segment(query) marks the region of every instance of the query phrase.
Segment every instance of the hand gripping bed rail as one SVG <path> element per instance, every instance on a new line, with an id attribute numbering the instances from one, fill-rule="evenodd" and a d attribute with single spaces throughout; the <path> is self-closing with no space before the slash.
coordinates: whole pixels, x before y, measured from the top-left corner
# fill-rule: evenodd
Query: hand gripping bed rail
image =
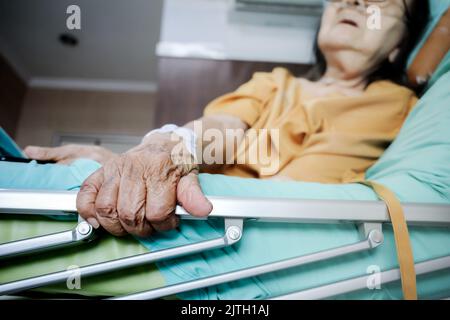
<path id="1" fill-rule="evenodd" d="M 236 280 L 332 258 L 373 248 L 381 244 L 383 240 L 381 224 L 390 222 L 386 205 L 381 201 L 358 201 L 310 200 L 208 197 L 214 207 L 209 217 L 225 218 L 225 235 L 220 238 L 120 259 L 104 262 L 82 267 L 77 272 L 86 277 L 162 260 L 232 245 L 241 239 L 243 231 L 243 219 L 263 221 L 309 223 L 359 223 L 365 239 L 360 242 L 307 255 L 214 276 L 118 298 L 119 299 L 141 299 L 154 298 Z M 0 213 L 61 215 L 76 213 L 76 191 L 2 190 L 0 189 Z M 450 205 L 404 204 L 405 214 L 408 224 L 450 226 Z M 65 281 L 72 274 L 70 270 L 57 272 L 0 285 L 0 295 L 10 294 L 24 290 Z M 182 219 L 198 219 L 191 216 L 181 207 L 177 205 L 176 212 Z"/>

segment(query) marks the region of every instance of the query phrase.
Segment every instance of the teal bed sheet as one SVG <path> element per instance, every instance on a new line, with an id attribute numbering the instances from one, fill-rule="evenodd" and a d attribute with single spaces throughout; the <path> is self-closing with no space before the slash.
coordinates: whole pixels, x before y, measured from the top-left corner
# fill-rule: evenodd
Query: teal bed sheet
<path id="1" fill-rule="evenodd" d="M 243 239 L 233 247 L 203 253 L 187 258 L 182 258 L 158 263 L 159 270 L 163 273 L 168 285 L 205 276 L 212 275 L 315 252 L 357 242 L 361 239 L 356 226 L 352 224 L 331 225 L 245 222 Z M 372 269 L 384 271 L 397 266 L 396 254 L 392 230 L 389 226 L 384 226 L 385 243 L 371 252 L 365 252 L 253 278 L 217 286 L 179 295 L 182 299 L 260 299 L 326 284 L 358 276 L 366 275 Z M 279 182 L 244 179 L 222 176 L 200 175 L 203 190 L 210 195 L 317 199 L 344 199 L 377 200 L 372 191 L 363 186 L 355 185 L 338 186 L 334 185 L 327 186 L 294 182 Z M 151 246 L 155 249 L 159 249 L 217 237 L 223 233 L 223 223 L 211 220 L 207 222 L 199 221 L 183 221 L 179 230 L 157 235 L 141 242 Z M 415 259 L 418 262 L 443 256 L 450 255 L 450 230 L 446 228 L 432 228 L 410 227 Z M 419 298 L 431 298 L 443 295 L 450 295 L 450 271 L 444 271 L 418 280 Z M 352 295 L 342 296 L 338 298 L 374 299 L 401 299 L 402 295 L 399 284 L 385 285 L 379 290 L 364 290 Z"/>
<path id="2" fill-rule="evenodd" d="M 158 268 L 164 277 L 159 276 L 153 265 L 111 276 L 107 275 L 87 282 L 80 291 L 70 291 L 64 285 L 47 288 L 43 291 L 73 293 L 93 296 L 129 293 L 175 283 L 296 256 L 355 242 L 361 240 L 355 224 L 327 225 L 250 222 L 245 222 L 245 232 L 242 240 L 232 247 L 158 263 Z M 385 270 L 396 266 L 396 255 L 391 228 L 385 227 L 385 244 L 371 252 L 366 252 L 278 272 L 179 295 L 182 299 L 258 299 L 308 288 L 366 274 L 368 270 Z M 284 198 L 376 200 L 376 196 L 367 187 L 360 185 L 328 185 L 293 182 L 278 182 L 203 174 L 199 176 L 205 194 L 225 196 L 275 197 Z M 70 166 L 5 163 L 0 163 L 0 188 L 12 188 L 74 189 L 98 166 L 94 161 L 80 160 Z M 67 265 L 84 265 L 86 260 L 83 254 L 95 255 L 95 262 L 146 252 L 140 244 L 129 239 L 118 240 L 108 237 L 100 240 L 96 248 L 75 247 L 59 258 L 60 252 L 48 253 L 37 259 L 33 256 L 21 261 L 24 265 L 10 266 L 0 271 L 1 282 L 15 280 L 28 274 L 30 268 L 39 273 L 46 273 Z M 150 251 L 217 237 L 223 233 L 223 221 L 211 219 L 210 221 L 184 221 L 178 230 L 157 234 L 146 239 L 139 239 Z M 410 231 L 416 262 L 450 254 L 450 233 L 448 229 L 412 227 Z M 424 299 L 450 294 L 450 272 L 440 272 L 419 279 L 419 296 Z M 402 295 L 398 283 L 384 286 L 379 290 L 367 290 L 338 298 L 373 299 L 400 299 Z M 0 219 L 0 227 L 12 227 L 10 238 L 14 238 L 29 229 L 25 224 Z M 63 230 L 60 221 L 54 221 L 52 232 Z M 38 230 L 40 221 L 32 221 Z M 39 264 L 39 259 L 45 259 L 45 265 Z M 2 237 L 9 237 L 4 230 Z"/>
<path id="3" fill-rule="evenodd" d="M 355 242 L 361 239 L 354 224 L 338 225 L 325 225 L 246 222 L 244 236 L 241 242 L 232 247 L 159 263 L 158 267 L 164 278 L 163 282 L 155 273 L 155 267 L 148 266 L 148 276 L 140 268 L 138 274 L 125 272 L 123 280 L 117 276 L 90 282 L 77 294 L 92 295 L 122 294 L 193 279 L 317 251 Z M 386 238 L 385 244 L 371 253 L 367 252 L 301 267 L 179 295 L 182 299 L 258 299 L 324 284 L 366 274 L 367 270 L 374 267 L 383 270 L 396 266 L 396 256 L 391 228 L 385 228 Z M 203 189 L 207 195 L 327 199 L 343 199 L 376 200 L 375 194 L 363 185 L 328 185 L 293 182 L 278 182 L 202 174 L 200 178 Z M 0 188 L 23 188 L 76 189 L 87 175 L 98 167 L 97 163 L 87 160 L 76 161 L 72 166 L 0 163 Z M 220 236 L 223 231 L 223 222 L 213 219 L 209 221 L 184 221 L 178 230 L 158 234 L 147 239 L 139 239 L 150 251 Z M 410 228 L 416 262 L 450 254 L 450 233 L 448 229 L 438 228 Z M 450 294 L 450 273 L 441 272 L 419 280 L 419 294 L 421 299 Z M 401 292 L 398 285 L 387 285 L 378 290 L 366 290 L 344 298 L 371 299 L 401 298 Z M 40 266 L 39 272 L 56 270 L 59 265 L 80 264 L 80 258 L 71 258 L 66 262 L 56 255 L 49 261 L 50 252 L 41 258 L 47 257 L 46 266 Z M 139 247 L 138 253 L 146 252 L 138 242 L 132 244 L 128 239 L 126 249 L 131 254 Z M 98 260 L 108 257 L 108 246 L 99 246 L 96 252 Z M 44 291 L 52 292 L 72 292 L 63 286 L 53 286 Z M 38 265 L 34 256 L 28 268 Z M 71 253 L 85 249 L 80 247 L 71 249 Z M 4 271 L 0 271 L 0 278 L 5 282 Z M 55 229 L 62 222 L 55 222 Z M 102 240 L 110 243 L 112 239 Z M 57 180 L 58 185 L 51 184 Z"/>

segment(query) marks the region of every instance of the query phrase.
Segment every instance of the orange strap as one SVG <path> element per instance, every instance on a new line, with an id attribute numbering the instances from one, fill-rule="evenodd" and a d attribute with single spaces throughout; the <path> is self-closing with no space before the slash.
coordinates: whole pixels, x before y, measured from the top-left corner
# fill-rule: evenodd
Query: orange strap
<path id="1" fill-rule="evenodd" d="M 372 188 L 381 200 L 382 199 L 385 203 L 389 213 L 393 228 L 398 260 L 400 269 L 403 294 L 405 300 L 417 300 L 416 275 L 412 248 L 409 236 L 408 229 L 401 204 L 393 192 L 386 187 L 373 181 L 363 180 L 365 181 L 356 181 Z"/>

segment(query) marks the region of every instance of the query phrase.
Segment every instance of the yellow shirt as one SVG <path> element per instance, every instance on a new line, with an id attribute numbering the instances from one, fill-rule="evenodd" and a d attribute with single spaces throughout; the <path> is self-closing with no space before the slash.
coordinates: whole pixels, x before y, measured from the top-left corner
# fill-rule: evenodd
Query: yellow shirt
<path id="1" fill-rule="evenodd" d="M 256 72 L 251 80 L 240 87 L 234 92 L 222 96 L 209 103 L 204 111 L 204 115 L 226 114 L 238 117 L 259 134 L 248 136 L 239 146 L 238 154 L 258 152 L 257 145 L 263 141 L 270 141 L 265 151 L 268 155 L 265 160 L 247 161 L 222 166 L 218 173 L 244 177 L 268 178 L 275 175 L 303 181 L 327 183 L 342 183 L 351 180 L 354 176 L 363 174 L 381 155 L 397 135 L 406 117 L 418 100 L 411 90 L 388 81 L 377 81 L 369 85 L 362 95 L 354 97 L 337 94 L 312 99 L 302 89 L 300 81 L 284 68 L 276 68 L 270 73 Z M 271 162 L 271 170 L 266 163 L 269 157 Z M 266 134 L 260 129 L 267 129 Z"/>

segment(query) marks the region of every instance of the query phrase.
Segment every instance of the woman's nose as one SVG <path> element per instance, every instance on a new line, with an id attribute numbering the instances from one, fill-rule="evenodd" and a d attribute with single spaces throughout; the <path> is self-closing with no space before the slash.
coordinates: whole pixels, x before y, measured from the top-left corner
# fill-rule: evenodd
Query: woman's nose
<path id="1" fill-rule="evenodd" d="M 354 6 L 359 7 L 365 5 L 364 0 L 341 0 L 341 3 L 347 6 Z"/>

